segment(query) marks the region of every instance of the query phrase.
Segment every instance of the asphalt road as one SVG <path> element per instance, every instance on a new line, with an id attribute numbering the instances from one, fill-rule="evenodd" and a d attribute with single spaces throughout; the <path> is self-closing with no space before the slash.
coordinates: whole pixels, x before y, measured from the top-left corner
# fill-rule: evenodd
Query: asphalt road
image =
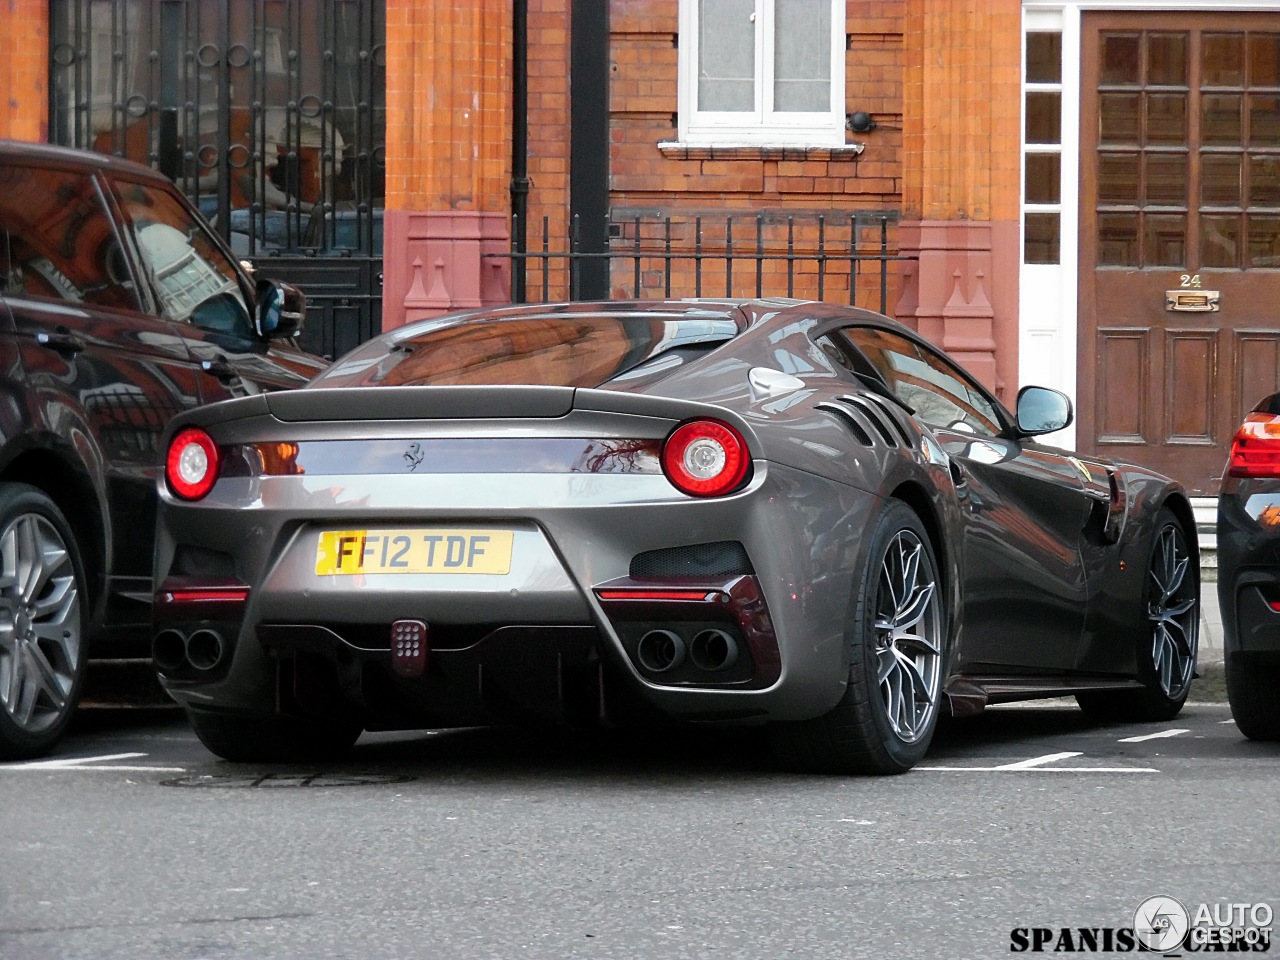
<path id="1" fill-rule="evenodd" d="M 203 750 L 174 710 L 84 710 L 56 757 L 38 763 L 0 765 L 0 956 L 3 960 L 353 958 L 961 958 L 1010 956 L 1014 928 L 1126 928 L 1144 899 L 1167 894 L 1190 906 L 1265 902 L 1280 911 L 1279 746 L 1250 743 L 1238 733 L 1224 704 L 1192 704 L 1175 722 L 1127 727 L 1089 724 L 1070 702 L 1006 708 L 945 725 L 923 767 L 896 779 L 812 777 L 779 772 L 751 736 L 665 736 L 651 742 L 537 737 L 490 731 L 365 736 L 348 761 L 331 769 L 250 767 L 219 762 Z"/>

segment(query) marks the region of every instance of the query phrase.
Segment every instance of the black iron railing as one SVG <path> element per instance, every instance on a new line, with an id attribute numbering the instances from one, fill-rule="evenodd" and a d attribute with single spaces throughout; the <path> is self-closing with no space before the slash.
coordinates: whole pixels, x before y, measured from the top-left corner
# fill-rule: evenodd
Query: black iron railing
<path id="1" fill-rule="evenodd" d="M 634 298 L 781 296 L 848 301 L 852 305 L 876 306 L 887 313 L 891 288 L 897 276 L 895 262 L 912 259 L 898 254 L 891 243 L 891 216 L 861 214 L 833 217 L 827 215 L 771 217 L 765 214 L 719 217 L 615 216 L 609 220 L 610 249 L 603 251 L 583 250 L 579 217 L 571 219 L 565 249 L 554 249 L 550 218 L 541 218 L 540 248 L 488 255 L 512 261 L 513 293 L 523 302 L 582 299 L 581 269 L 584 263 L 606 259 L 609 264 L 612 297 Z M 511 236 L 521 237 L 520 224 L 515 220 Z"/>

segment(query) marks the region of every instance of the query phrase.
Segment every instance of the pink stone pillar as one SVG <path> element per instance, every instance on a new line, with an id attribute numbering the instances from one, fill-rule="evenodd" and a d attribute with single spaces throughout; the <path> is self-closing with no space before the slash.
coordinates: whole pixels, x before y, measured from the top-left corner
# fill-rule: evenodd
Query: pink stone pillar
<path id="1" fill-rule="evenodd" d="M 1015 390 L 1007 371 L 1017 368 L 997 361 L 997 357 L 1017 359 L 1017 326 L 1000 320 L 1017 316 L 1016 272 L 1005 263 L 1011 254 L 1016 258 L 1017 225 L 957 220 L 953 221 L 904 221 L 899 227 L 899 254 L 917 259 L 904 270 L 903 292 L 894 314 L 951 355 L 1003 400 Z"/>
<path id="2" fill-rule="evenodd" d="M 506 214 L 471 211 L 419 211 L 387 210 L 384 223 L 384 283 L 383 330 L 389 330 L 404 323 L 435 316 L 456 309 L 506 303 L 510 300 L 510 235 Z"/>

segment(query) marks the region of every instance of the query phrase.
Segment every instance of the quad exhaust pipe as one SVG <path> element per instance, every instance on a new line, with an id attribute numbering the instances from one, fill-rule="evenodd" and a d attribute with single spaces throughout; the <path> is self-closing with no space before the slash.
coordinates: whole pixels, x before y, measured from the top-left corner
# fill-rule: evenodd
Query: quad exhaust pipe
<path id="1" fill-rule="evenodd" d="M 738 662 L 740 651 L 738 641 L 725 630 L 713 628 L 699 631 L 688 644 L 677 632 L 667 629 L 652 629 L 641 637 L 636 649 L 636 657 L 642 668 L 651 673 L 665 673 L 676 669 L 688 661 L 700 672 L 713 673 L 730 669 Z"/>
<path id="2" fill-rule="evenodd" d="M 690 661 L 698 669 L 709 672 L 716 672 L 728 669 L 735 665 L 739 657 L 739 648 L 736 639 L 724 630 L 716 629 L 709 629 L 699 632 L 693 639 L 689 648 Z"/>
<path id="3" fill-rule="evenodd" d="M 203 627 L 188 634 L 170 628 L 159 631 L 152 640 L 152 660 L 160 672 L 173 673 L 189 669 L 199 672 L 206 672 L 214 669 L 222 663 L 227 652 L 227 646 L 223 637 L 218 631 Z"/>
<path id="4" fill-rule="evenodd" d="M 662 629 L 656 629 L 643 634 L 637 647 L 637 658 L 643 668 L 654 673 L 663 673 L 677 668 L 684 662 L 686 655 L 686 645 L 683 639 L 673 631 Z"/>

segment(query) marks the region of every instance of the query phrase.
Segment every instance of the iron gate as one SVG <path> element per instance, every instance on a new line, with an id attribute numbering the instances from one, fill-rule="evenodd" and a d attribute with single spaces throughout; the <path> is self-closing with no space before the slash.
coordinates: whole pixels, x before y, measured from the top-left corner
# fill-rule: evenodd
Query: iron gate
<path id="1" fill-rule="evenodd" d="M 162 169 L 187 193 L 240 255 L 252 259 L 261 273 L 298 284 L 308 294 L 309 312 L 302 345 L 317 353 L 337 356 L 378 332 L 381 320 L 382 223 L 385 171 L 385 0 L 50 0 L 50 140 L 122 156 Z"/>

